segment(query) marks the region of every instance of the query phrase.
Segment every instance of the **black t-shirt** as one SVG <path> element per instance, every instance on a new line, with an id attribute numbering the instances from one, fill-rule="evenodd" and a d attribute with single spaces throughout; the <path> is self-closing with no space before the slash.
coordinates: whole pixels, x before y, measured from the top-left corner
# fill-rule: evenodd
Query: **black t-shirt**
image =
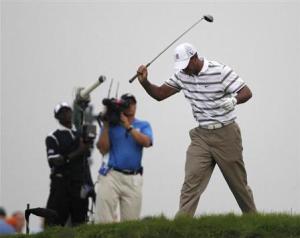
<path id="1" fill-rule="evenodd" d="M 80 139 L 80 135 L 77 131 L 66 128 L 61 128 L 63 129 L 58 129 L 46 137 L 46 143 L 48 162 L 51 169 L 51 174 L 61 174 L 64 178 L 68 178 L 72 180 L 83 181 L 84 179 L 87 164 L 87 160 L 82 156 L 78 158 L 73 159 L 68 162 L 66 162 L 62 165 L 56 166 L 50 164 L 50 160 L 56 157 L 62 156 L 66 156 L 79 148 Z"/>

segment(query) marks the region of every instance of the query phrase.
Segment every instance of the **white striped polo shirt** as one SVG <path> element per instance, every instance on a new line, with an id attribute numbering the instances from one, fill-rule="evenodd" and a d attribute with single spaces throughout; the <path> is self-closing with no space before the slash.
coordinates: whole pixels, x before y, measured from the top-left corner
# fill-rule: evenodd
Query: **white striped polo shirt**
<path id="1" fill-rule="evenodd" d="M 218 122 L 220 123 L 224 123 L 237 119 L 234 110 L 228 111 L 225 110 L 219 106 L 221 102 L 223 102 L 225 98 L 233 96 L 241 89 L 245 86 L 244 81 L 229 67 L 214 61 L 209 61 L 203 58 L 204 64 L 202 69 L 198 75 L 186 75 L 183 70 L 176 73 L 164 83 L 167 85 L 174 88 L 179 91 L 183 90 L 184 95 L 191 104 L 194 117 L 196 119 L 200 126 L 204 126 Z"/>

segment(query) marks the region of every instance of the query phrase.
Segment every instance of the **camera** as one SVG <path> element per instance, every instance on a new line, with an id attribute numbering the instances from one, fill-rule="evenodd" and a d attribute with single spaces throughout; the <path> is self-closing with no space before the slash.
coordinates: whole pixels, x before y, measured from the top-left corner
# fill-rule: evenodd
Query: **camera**
<path id="1" fill-rule="evenodd" d="M 92 124 L 85 124 L 82 126 L 82 130 L 81 135 L 84 142 L 84 143 L 93 144 L 93 143 L 95 139 L 97 134 L 96 131 L 96 126 Z"/>
<path id="2" fill-rule="evenodd" d="M 119 124 L 121 120 L 120 119 L 121 112 L 122 112 L 129 107 L 130 104 L 128 100 L 112 98 L 104 98 L 102 102 L 105 107 L 106 105 L 106 110 L 104 113 L 100 113 L 99 118 L 100 116 L 100 120 L 104 121 L 108 121 L 110 124 L 115 125 Z"/>

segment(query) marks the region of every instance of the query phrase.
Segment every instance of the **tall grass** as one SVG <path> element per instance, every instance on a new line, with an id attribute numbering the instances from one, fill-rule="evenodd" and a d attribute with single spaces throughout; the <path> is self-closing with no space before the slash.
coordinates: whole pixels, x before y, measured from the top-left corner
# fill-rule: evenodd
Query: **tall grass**
<path id="1" fill-rule="evenodd" d="M 38 234 L 27 236 L 21 234 L 16 237 L 45 238 L 133 238 L 195 238 L 199 237 L 208 238 L 259 238 L 263 237 L 270 238 L 289 238 L 300 237 L 300 215 L 276 214 L 262 214 L 244 215 L 238 216 L 231 213 L 226 215 L 207 215 L 196 218 L 183 217 L 172 220 L 166 219 L 164 216 L 158 217 L 145 218 L 139 221 L 133 221 L 120 223 L 96 225 L 84 225 L 74 228 L 69 228 L 55 227 Z"/>

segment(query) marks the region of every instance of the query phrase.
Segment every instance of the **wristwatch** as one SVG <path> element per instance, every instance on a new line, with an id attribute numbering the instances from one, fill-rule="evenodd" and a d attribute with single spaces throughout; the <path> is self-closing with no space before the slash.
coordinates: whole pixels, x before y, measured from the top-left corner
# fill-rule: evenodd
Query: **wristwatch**
<path id="1" fill-rule="evenodd" d="M 133 127 L 131 124 L 126 130 L 126 131 L 128 134 L 131 130 L 132 132 Z"/>

